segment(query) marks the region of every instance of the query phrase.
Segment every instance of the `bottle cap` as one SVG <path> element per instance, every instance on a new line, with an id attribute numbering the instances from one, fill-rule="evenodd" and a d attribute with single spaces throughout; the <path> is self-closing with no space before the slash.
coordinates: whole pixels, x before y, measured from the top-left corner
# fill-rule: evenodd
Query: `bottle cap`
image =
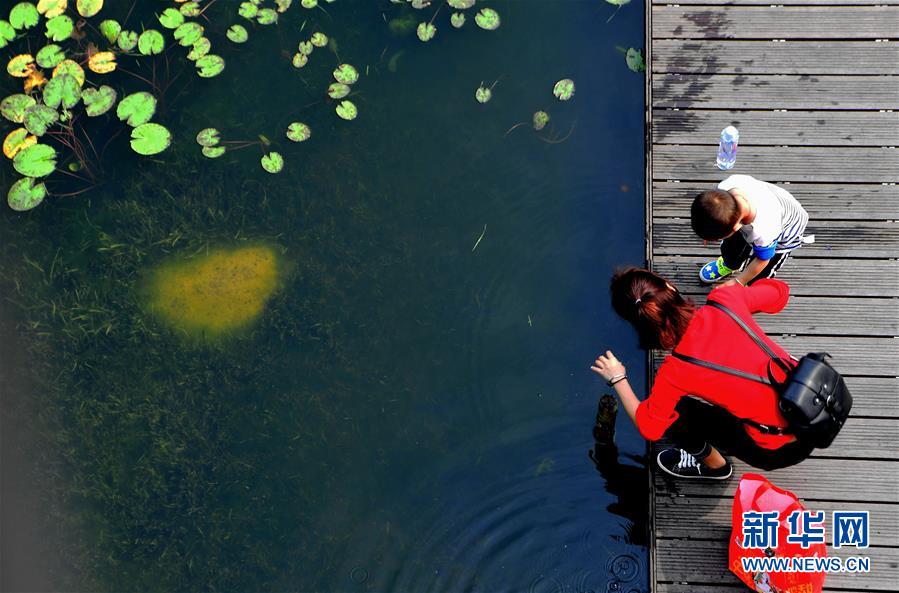
<path id="1" fill-rule="evenodd" d="M 722 132 L 722 138 L 730 142 L 734 142 L 738 141 L 739 137 L 739 133 L 737 129 L 733 126 L 727 126 Z"/>

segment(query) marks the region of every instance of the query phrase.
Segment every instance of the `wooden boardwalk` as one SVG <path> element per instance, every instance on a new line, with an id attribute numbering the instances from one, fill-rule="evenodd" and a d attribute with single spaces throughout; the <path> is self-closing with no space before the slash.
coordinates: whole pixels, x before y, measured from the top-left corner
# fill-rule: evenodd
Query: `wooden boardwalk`
<path id="1" fill-rule="evenodd" d="M 745 173 L 789 188 L 810 213 L 809 232 L 816 234 L 816 244 L 801 247 L 779 277 L 791 284 L 793 298 L 783 314 L 758 319 L 766 330 L 795 354 L 826 349 L 846 378 L 856 400 L 852 416 L 834 445 L 795 467 L 766 473 L 778 485 L 793 490 L 815 510 L 870 510 L 872 548 L 848 552 L 872 557 L 872 570 L 868 575 L 830 574 L 827 579 L 827 591 L 899 591 L 899 301 L 899 68 L 899 0 L 680 0 L 676 3 L 647 0 L 647 259 L 652 267 L 702 303 L 707 292 L 697 281 L 698 267 L 718 254 L 691 233 L 688 206 L 698 190 L 712 187 L 726 175 L 714 163 L 718 134 L 729 123 L 742 132 L 735 173 Z M 708 593 L 746 590 L 727 569 L 726 554 L 731 501 L 738 479 L 721 486 L 669 482 L 653 471 L 650 577 L 654 593 Z M 751 468 L 736 462 L 736 477 Z M 655 353 L 651 368 L 657 368 L 661 354 Z"/>

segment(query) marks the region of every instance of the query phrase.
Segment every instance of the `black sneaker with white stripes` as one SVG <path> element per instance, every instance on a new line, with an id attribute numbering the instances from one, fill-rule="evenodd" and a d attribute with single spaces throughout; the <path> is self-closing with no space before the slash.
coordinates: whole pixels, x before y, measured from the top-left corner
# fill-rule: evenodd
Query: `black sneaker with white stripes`
<path id="1" fill-rule="evenodd" d="M 663 471 L 675 477 L 680 478 L 715 480 L 725 480 L 731 477 L 733 471 L 731 463 L 727 462 L 722 467 L 713 469 L 703 464 L 692 455 L 679 448 L 669 448 L 659 453 L 657 457 L 657 463 Z"/>

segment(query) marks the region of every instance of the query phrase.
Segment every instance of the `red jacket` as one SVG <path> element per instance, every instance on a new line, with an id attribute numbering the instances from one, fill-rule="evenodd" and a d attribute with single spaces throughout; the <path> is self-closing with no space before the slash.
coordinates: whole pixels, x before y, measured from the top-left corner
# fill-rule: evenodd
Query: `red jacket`
<path id="1" fill-rule="evenodd" d="M 693 395 L 725 409 L 738 418 L 753 420 L 760 424 L 785 428 L 788 424 L 778 409 L 776 392 L 769 386 L 699 366 L 668 356 L 659 368 L 649 397 L 640 404 L 636 413 L 636 423 L 641 434 L 649 440 L 658 440 L 678 417 L 675 407 L 683 396 Z M 679 353 L 706 360 L 758 375 L 767 376 L 768 357 L 727 314 L 712 307 L 701 307 L 696 312 L 676 348 Z M 758 312 L 774 314 L 782 310 L 788 302 L 789 288 L 785 282 L 772 279 L 763 279 L 748 287 L 733 285 L 716 289 L 710 293 L 708 300 L 719 302 L 733 311 L 764 339 L 778 355 L 789 361 L 789 355 L 784 349 L 767 337 L 753 319 L 752 314 Z M 793 440 L 790 436 L 767 435 L 752 427 L 743 425 L 748 434 L 761 448 L 776 449 Z"/>

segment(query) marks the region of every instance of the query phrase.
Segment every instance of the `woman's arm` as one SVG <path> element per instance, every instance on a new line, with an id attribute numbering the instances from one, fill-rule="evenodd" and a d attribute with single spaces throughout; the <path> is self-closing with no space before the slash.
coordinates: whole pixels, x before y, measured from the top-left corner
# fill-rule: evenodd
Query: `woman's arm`
<path id="1" fill-rule="evenodd" d="M 606 353 L 597 358 L 591 368 L 596 373 L 602 377 L 605 381 L 614 383 L 613 387 L 621 402 L 632 422 L 636 425 L 636 412 L 640 402 L 627 380 L 626 369 L 624 365 L 620 363 L 611 351 L 606 351 Z"/>

